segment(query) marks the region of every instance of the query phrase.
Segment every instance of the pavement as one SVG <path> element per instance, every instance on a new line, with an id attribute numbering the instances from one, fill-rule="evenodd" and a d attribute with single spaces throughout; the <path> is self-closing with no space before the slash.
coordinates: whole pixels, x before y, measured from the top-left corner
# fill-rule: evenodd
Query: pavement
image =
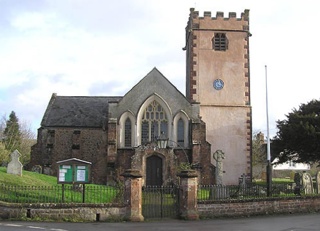
<path id="1" fill-rule="evenodd" d="M 92 231 L 162 231 L 243 231 L 320 231 L 320 213 L 313 213 L 315 214 L 283 215 L 263 216 L 244 218 L 232 218 L 216 219 L 193 221 L 171 220 L 164 220 L 140 222 L 119 222 L 117 223 L 109 222 L 75 223 L 65 222 L 32 222 L 10 221 L 0 221 L 0 231 L 37 231 L 41 230 L 62 231 Z"/>

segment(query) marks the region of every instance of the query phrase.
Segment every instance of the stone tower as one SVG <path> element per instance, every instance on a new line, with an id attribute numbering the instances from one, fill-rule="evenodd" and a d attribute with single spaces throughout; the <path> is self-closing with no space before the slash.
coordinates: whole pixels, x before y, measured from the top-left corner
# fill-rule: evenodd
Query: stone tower
<path id="1" fill-rule="evenodd" d="M 217 150 L 222 150 L 225 154 L 223 180 L 223 184 L 237 184 L 240 176 L 244 173 L 251 177 L 251 140 L 252 118 L 250 97 L 249 44 L 249 38 L 251 35 L 249 31 L 249 10 L 245 10 L 241 15 L 241 19 L 236 17 L 236 13 L 230 12 L 229 17 L 225 18 L 223 12 L 217 12 L 216 17 L 211 17 L 211 12 L 205 12 L 203 17 L 199 17 L 199 12 L 191 8 L 189 20 L 186 29 L 186 45 L 184 49 L 186 52 L 186 95 L 190 102 L 196 102 L 200 104 L 200 115 L 206 124 L 206 129 L 207 141 L 211 143 L 211 155 Z"/>

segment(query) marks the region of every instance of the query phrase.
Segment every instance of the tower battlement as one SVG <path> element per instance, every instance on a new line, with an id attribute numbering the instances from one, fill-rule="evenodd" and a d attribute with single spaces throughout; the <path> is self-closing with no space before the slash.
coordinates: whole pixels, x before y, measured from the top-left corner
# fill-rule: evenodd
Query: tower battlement
<path id="1" fill-rule="evenodd" d="M 225 19 L 224 14 L 225 13 L 220 11 L 216 12 L 216 17 L 212 17 L 212 15 L 210 11 L 204 11 L 203 16 L 201 16 L 199 15 L 199 11 L 195 11 L 195 9 L 194 8 L 190 8 L 190 17 L 194 19 L 199 19 L 210 18 L 213 20 L 219 20 L 224 19 L 222 20 L 236 19 L 240 21 L 242 20 L 244 21 L 248 21 L 249 19 L 249 10 L 247 9 L 242 12 L 240 18 L 237 18 L 237 16 L 236 12 L 229 12 L 228 18 L 227 16 Z"/>

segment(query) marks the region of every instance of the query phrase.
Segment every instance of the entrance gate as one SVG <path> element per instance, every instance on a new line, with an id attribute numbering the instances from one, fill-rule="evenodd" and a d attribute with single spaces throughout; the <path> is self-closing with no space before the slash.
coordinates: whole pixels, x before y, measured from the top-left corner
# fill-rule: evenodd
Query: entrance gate
<path id="1" fill-rule="evenodd" d="M 142 214 L 146 219 L 155 218 L 178 218 L 179 191 L 178 187 L 174 186 L 147 186 L 142 188 Z"/>

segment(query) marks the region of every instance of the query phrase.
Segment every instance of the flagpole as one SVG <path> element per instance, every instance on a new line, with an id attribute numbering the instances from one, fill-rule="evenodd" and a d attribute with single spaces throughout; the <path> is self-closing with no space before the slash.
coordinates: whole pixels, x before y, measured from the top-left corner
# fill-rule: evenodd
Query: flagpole
<path id="1" fill-rule="evenodd" d="M 266 90 L 266 110 L 267 128 L 267 168 L 266 166 L 267 174 L 267 196 L 271 196 L 272 195 L 271 190 L 272 192 L 272 168 L 271 161 L 270 144 L 270 140 L 269 125 L 269 121 L 268 102 L 268 89 L 267 70 L 267 65 L 265 65 L 265 72 Z"/>

